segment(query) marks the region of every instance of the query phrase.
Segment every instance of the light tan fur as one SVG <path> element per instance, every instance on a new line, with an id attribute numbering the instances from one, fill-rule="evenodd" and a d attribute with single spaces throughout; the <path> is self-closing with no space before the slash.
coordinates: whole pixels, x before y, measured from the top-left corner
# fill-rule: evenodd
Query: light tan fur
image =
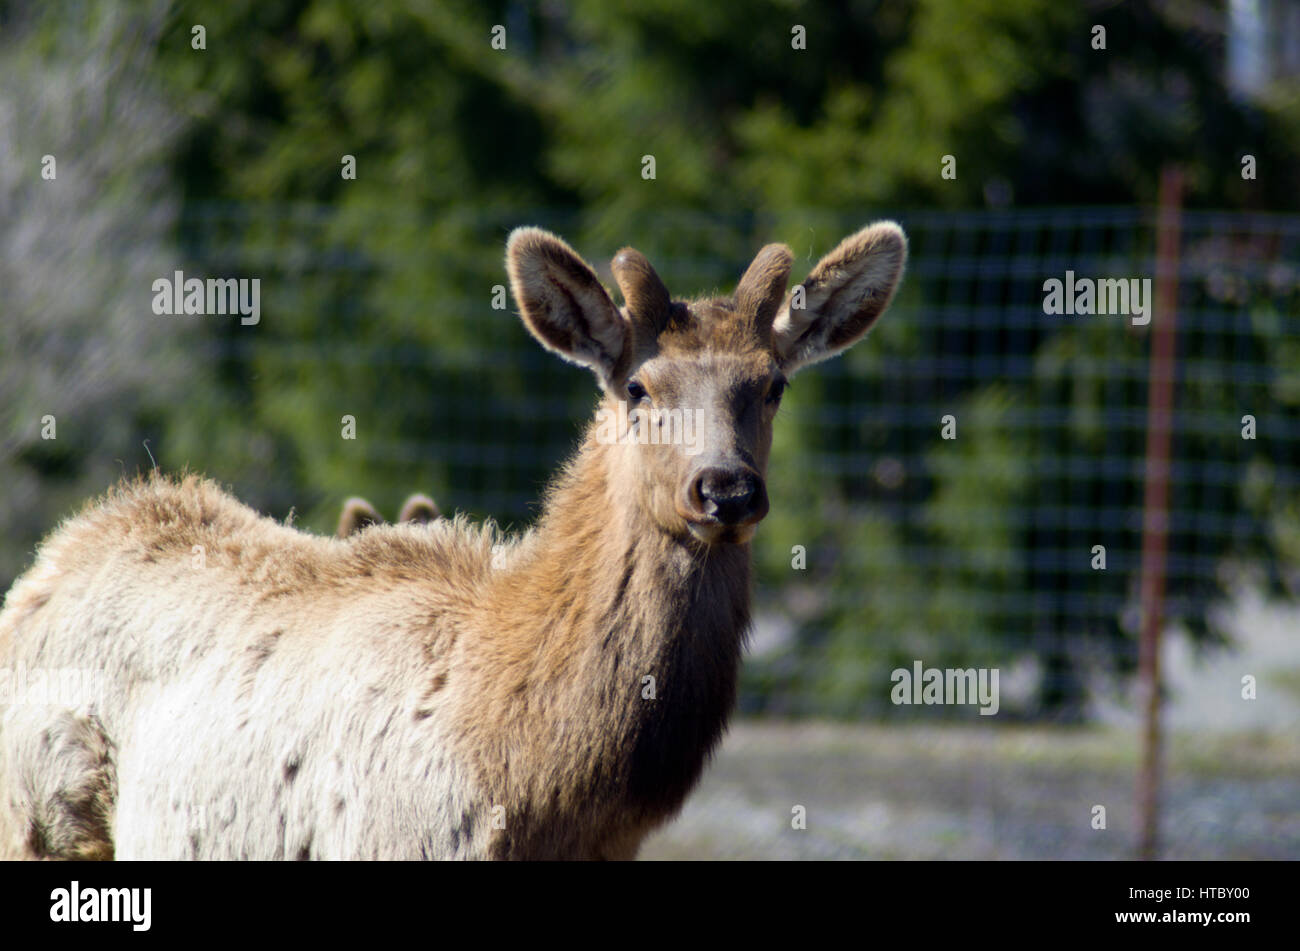
<path id="1" fill-rule="evenodd" d="M 732 705 L 750 605 L 750 537 L 768 507 L 763 481 L 780 388 L 797 366 L 863 335 L 893 293 L 906 249 L 901 229 L 883 222 L 849 239 L 812 272 L 814 313 L 782 310 L 791 255 L 779 245 L 764 249 L 731 298 L 671 302 L 647 261 L 629 250 L 614 269 L 628 305 L 617 309 L 587 264 L 553 234 L 522 228 L 510 237 L 507 264 L 525 324 L 548 348 L 595 371 L 603 389 L 600 411 L 627 410 L 617 439 L 604 438 L 599 416 L 549 491 L 537 526 L 513 540 L 459 517 L 419 524 L 376 525 L 342 539 L 315 537 L 260 516 L 205 479 L 150 477 L 122 484 L 52 532 L 0 611 L 0 661 L 8 671 L 89 668 L 98 688 L 57 703 L 8 702 L 0 710 L 0 856 L 36 858 L 632 858 L 645 834 L 677 812 L 717 743 Z M 653 408 L 699 410 L 707 423 L 694 450 L 636 439 L 655 423 Z"/>

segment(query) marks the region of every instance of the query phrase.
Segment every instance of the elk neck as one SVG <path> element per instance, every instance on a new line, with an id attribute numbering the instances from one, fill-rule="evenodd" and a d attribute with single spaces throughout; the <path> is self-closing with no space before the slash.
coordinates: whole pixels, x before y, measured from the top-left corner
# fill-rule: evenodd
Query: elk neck
<path id="1" fill-rule="evenodd" d="M 704 547 L 688 535 L 679 536 L 652 522 L 621 470 L 627 448 L 600 443 L 591 428 L 582 448 L 550 489 L 539 525 L 503 570 L 495 572 L 492 601 L 499 629 L 511 644 L 496 657 L 512 656 L 514 696 L 527 695 L 531 731 L 552 732 L 549 754 L 562 763 L 567 755 L 583 762 L 594 787 L 612 784 L 650 815 L 673 811 L 696 781 L 734 703 L 740 656 L 749 621 L 751 573 L 749 544 Z"/>

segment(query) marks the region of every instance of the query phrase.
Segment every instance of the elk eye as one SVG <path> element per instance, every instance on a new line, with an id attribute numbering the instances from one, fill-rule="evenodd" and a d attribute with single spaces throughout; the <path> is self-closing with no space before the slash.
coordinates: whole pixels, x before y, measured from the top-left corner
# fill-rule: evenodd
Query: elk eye
<path id="1" fill-rule="evenodd" d="M 646 398 L 647 392 L 643 386 L 636 380 L 632 380 L 627 383 L 626 389 L 630 399 L 636 403 Z"/>
<path id="2" fill-rule="evenodd" d="M 772 383 L 767 396 L 767 402 L 772 404 L 779 403 L 783 394 L 788 386 L 788 382 L 784 379 L 779 378 Z"/>

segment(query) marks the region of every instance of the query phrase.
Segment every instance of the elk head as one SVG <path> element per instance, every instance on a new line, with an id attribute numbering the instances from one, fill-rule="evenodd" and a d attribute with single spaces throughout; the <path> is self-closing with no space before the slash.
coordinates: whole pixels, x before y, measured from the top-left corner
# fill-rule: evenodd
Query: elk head
<path id="1" fill-rule="evenodd" d="M 617 307 L 590 266 L 559 238 L 535 227 L 514 230 L 507 245 L 507 268 L 523 322 L 544 347 L 595 372 L 604 394 L 593 436 L 615 447 L 612 484 L 634 494 L 642 514 L 665 532 L 709 545 L 747 542 L 768 510 L 765 479 L 773 422 L 789 378 L 802 367 L 837 354 L 862 338 L 890 303 L 906 258 L 906 238 L 896 223 L 880 221 L 850 236 L 819 262 L 802 284 L 787 294 L 792 255 L 787 246 L 775 243 L 762 249 L 741 277 L 733 296 L 674 301 L 646 257 L 629 247 L 618 252 L 610 266 L 625 302 Z"/>

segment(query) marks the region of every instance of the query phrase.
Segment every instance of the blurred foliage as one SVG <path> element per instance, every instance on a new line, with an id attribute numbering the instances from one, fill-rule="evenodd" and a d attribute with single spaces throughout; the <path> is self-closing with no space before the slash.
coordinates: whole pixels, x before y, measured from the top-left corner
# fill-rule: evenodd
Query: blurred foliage
<path id="1" fill-rule="evenodd" d="M 237 0 L 165 7 L 144 74 L 184 124 L 158 146 L 180 205 L 175 257 L 187 273 L 261 277 L 262 322 L 202 320 L 185 366 L 190 385 L 180 397 L 156 394 L 142 426 L 164 467 L 207 470 L 261 509 L 327 532 L 344 496 L 365 493 L 390 515 L 408 491 L 429 490 L 444 506 L 520 523 L 536 513 L 527 503 L 570 448 L 594 398 L 591 380 L 540 353 L 507 310 L 492 308 L 506 233 L 521 223 L 553 227 L 598 263 L 628 242 L 645 251 L 678 295 L 728 288 L 763 242 L 788 240 L 806 268 L 850 227 L 904 207 L 970 208 L 1151 203 L 1160 166 L 1174 160 L 1187 170 L 1190 207 L 1300 211 L 1300 97 L 1292 83 L 1253 103 L 1233 100 L 1222 82 L 1221 5 L 985 0 L 687 2 L 408 3 L 326 0 Z M 794 639 L 746 668 L 749 708 L 854 714 L 880 702 L 889 669 L 924 655 L 932 665 L 1004 664 L 1023 653 L 1040 662 L 1039 709 L 1077 713 L 1080 640 L 1126 670 L 1134 652 L 1121 618 L 1137 566 L 1125 563 L 1103 576 L 1058 564 L 1060 551 L 1089 549 L 1097 522 L 1115 525 L 1116 551 L 1135 550 L 1127 507 L 1140 503 L 1141 471 L 1116 473 L 1090 459 L 1141 459 L 1142 425 L 1120 430 L 1102 424 L 1105 405 L 1145 406 L 1145 381 L 1112 370 L 1142 363 L 1147 338 L 1099 321 L 1048 325 L 1023 333 L 954 332 L 951 323 L 918 319 L 935 308 L 977 306 L 975 291 L 951 304 L 925 275 L 911 277 L 895 307 L 918 320 L 886 319 L 868 345 L 797 379 L 777 433 L 772 473 L 774 508 L 755 548 L 765 609 L 787 617 Z M 1234 460 L 1213 504 L 1232 530 L 1178 536 L 1211 565 L 1233 556 L 1266 564 L 1275 589 L 1283 556 L 1296 561 L 1295 442 L 1258 442 L 1243 459 L 1232 428 L 1192 435 L 1177 451 L 1189 460 Z M 1270 348 L 1297 311 L 1285 292 L 1234 304 L 1260 325 L 1237 358 L 1276 380 L 1280 407 L 1295 408 L 1295 353 Z M 0 29 L 24 30 L 28 48 L 86 28 L 76 3 L 0 3 Z M 981 366 L 1022 358 L 1033 362 L 1028 380 L 890 377 L 890 362 L 925 355 Z M 937 420 L 910 414 L 800 426 L 825 407 L 942 406 L 960 419 L 962 439 L 940 442 Z M 1210 605 L 1225 589 L 1209 568 L 1171 585 L 1176 616 L 1204 635 Z M 1190 378 L 1179 398 L 1200 412 L 1240 416 L 1233 379 Z M 1037 306 L 1034 274 L 978 305 Z M 1062 425 L 1010 425 L 1018 411 L 1068 406 Z M 1206 329 L 1185 339 L 1189 358 L 1223 345 L 1225 336 Z M 1044 527 L 1038 513 L 1075 506 L 1079 523 Z M 816 553 L 792 581 L 790 549 L 799 543 Z M 878 461 L 923 459 L 917 471 L 879 471 Z M 1240 156 L 1258 156 L 1260 179 L 1241 181 Z M 1122 253 L 1117 273 L 1140 273 L 1137 246 Z M 339 439 L 343 415 L 356 417 L 357 439 Z M 1091 48 L 1092 24 L 1107 27 L 1107 49 Z M 956 157 L 957 179 L 939 176 L 942 156 Z M 495 24 L 506 27 L 506 50 L 490 47 Z M 191 48 L 193 25 L 206 29 L 206 50 Z M 794 26 L 806 28 L 807 50 L 791 48 Z M 356 180 L 340 175 L 344 155 L 356 157 Z M 644 156 L 655 156 L 656 178 L 642 178 Z M 81 445 L 85 471 L 101 447 Z M 827 459 L 853 460 L 828 474 Z"/>
<path id="2" fill-rule="evenodd" d="M 152 280 L 171 269 L 171 242 L 181 206 L 168 166 L 181 124 L 150 69 L 160 21 L 157 10 L 107 5 L 84 10 L 75 30 L 42 9 L 22 11 L 0 4 L 0 487 L 0 589 L 4 590 L 29 562 L 36 542 L 64 516 L 148 457 L 142 441 L 151 436 L 154 449 L 169 405 L 183 398 L 198 369 L 191 350 L 195 335 L 182 322 L 140 318 Z"/>

